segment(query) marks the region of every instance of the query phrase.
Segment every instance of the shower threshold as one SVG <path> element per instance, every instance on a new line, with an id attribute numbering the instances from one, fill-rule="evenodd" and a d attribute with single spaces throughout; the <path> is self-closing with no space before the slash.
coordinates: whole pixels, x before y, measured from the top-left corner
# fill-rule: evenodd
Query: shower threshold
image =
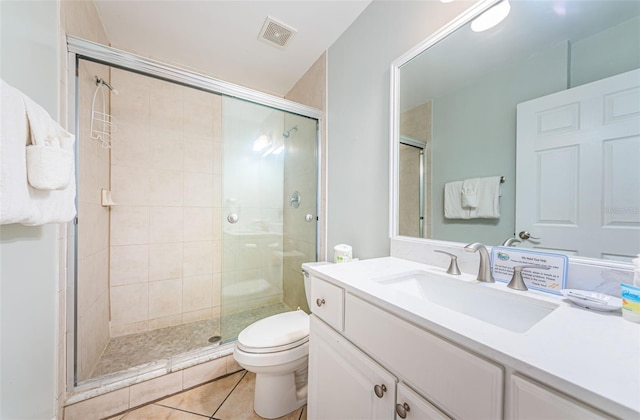
<path id="1" fill-rule="evenodd" d="M 220 331 L 220 319 L 216 318 L 119 337 L 111 339 L 101 358 L 94 369 L 92 377 L 78 383 L 74 390 L 74 394 L 67 403 L 74 403 L 76 396 L 80 400 L 118 389 L 232 354 L 236 337 L 243 328 L 258 319 L 292 310 L 284 304 L 278 303 L 227 316 L 224 320 L 225 337 L 220 341 L 210 343 L 209 338 L 222 335 Z"/>

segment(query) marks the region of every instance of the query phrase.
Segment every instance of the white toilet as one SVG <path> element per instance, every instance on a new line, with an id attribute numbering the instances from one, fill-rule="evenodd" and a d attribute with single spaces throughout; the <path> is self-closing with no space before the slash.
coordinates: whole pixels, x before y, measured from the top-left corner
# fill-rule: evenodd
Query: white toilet
<path id="1" fill-rule="evenodd" d="M 239 335 L 234 350 L 234 359 L 246 370 L 256 374 L 254 410 L 259 416 L 266 418 L 277 418 L 296 410 L 305 404 L 307 399 L 307 372 L 308 360 L 309 316 L 301 309 L 271 316 L 260 320 L 246 327 Z M 310 281 L 308 275 L 303 275 L 307 302 L 310 300 Z"/>

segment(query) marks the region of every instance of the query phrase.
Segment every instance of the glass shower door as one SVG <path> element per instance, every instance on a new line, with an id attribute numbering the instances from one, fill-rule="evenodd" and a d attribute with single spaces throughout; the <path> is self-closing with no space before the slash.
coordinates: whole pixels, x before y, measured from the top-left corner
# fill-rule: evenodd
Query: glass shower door
<path id="1" fill-rule="evenodd" d="M 300 263 L 307 261 L 314 261 L 316 257 L 316 204 L 317 184 L 316 155 L 316 120 L 289 114 L 283 111 L 232 98 L 224 97 L 222 102 L 223 154 L 222 252 L 223 256 L 221 287 L 221 335 L 224 342 L 235 339 L 240 331 L 255 320 L 303 306 L 299 298 L 298 282 L 302 285 Z M 292 278 L 292 272 L 297 264 L 298 280 Z"/>

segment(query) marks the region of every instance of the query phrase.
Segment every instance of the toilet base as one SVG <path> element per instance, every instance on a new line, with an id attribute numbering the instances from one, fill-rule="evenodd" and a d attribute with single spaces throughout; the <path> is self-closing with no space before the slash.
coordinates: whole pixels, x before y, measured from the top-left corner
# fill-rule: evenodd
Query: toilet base
<path id="1" fill-rule="evenodd" d="M 306 404 L 307 400 L 306 384 L 301 387 L 297 387 L 296 382 L 296 376 L 305 375 L 306 380 L 306 366 L 297 372 L 280 375 L 262 374 L 256 374 L 254 404 L 254 410 L 259 416 L 270 419 L 281 417 L 294 411 Z"/>

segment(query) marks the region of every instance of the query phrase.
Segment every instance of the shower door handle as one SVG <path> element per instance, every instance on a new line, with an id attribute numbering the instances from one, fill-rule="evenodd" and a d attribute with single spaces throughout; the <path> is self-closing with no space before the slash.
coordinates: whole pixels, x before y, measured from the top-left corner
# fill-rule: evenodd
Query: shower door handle
<path id="1" fill-rule="evenodd" d="M 308 223 L 309 222 L 313 221 L 314 218 L 312 214 L 306 214 L 305 219 Z"/>
<path id="2" fill-rule="evenodd" d="M 235 213 L 230 213 L 227 217 L 227 221 L 232 224 L 234 224 L 238 222 L 239 220 L 239 216 Z"/>

